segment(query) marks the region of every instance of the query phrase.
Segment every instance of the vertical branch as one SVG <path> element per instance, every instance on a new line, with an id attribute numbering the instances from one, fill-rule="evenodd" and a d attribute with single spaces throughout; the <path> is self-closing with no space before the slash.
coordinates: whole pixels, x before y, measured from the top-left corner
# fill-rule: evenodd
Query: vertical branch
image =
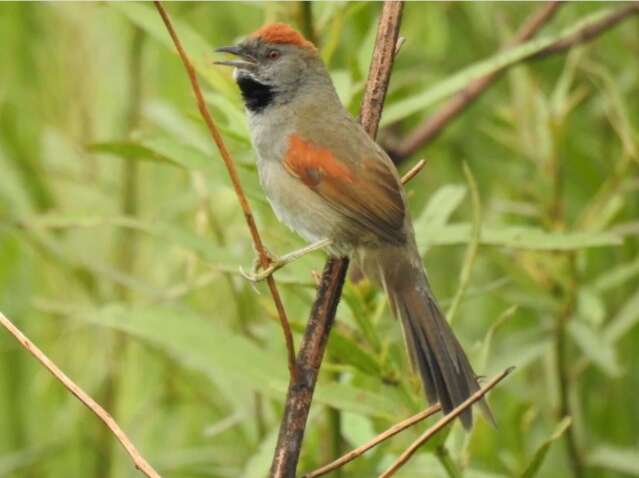
<path id="1" fill-rule="evenodd" d="M 177 50 L 180 58 L 186 70 L 195 96 L 198 109 L 208 129 L 212 139 L 216 145 L 224 162 L 243 213 L 262 267 L 267 268 L 270 264 L 271 260 L 261 239 L 250 205 L 241 185 L 236 167 L 221 135 L 207 108 L 194 68 L 186 53 L 167 13 L 160 2 L 156 0 L 154 3 Z M 282 301 L 273 276 L 269 276 L 266 280 L 277 311 L 284 336 L 288 355 L 288 365 L 292 383 L 295 382 L 295 353 L 292 332 Z"/>
<path id="2" fill-rule="evenodd" d="M 281 422 L 279 434 L 270 474 L 271 478 L 287 478 L 295 476 L 306 424 L 316 382 L 329 334 L 333 324 L 349 260 L 334 258 L 328 260 L 325 266 L 315 302 L 313 306 L 296 362 L 296 373 L 297 381 L 289 384 L 284 415 Z"/>
<path id="3" fill-rule="evenodd" d="M 329 333 L 333 324 L 345 277 L 349 262 L 347 258 L 333 258 L 329 259 L 324 269 L 321 282 L 296 362 L 296 370 L 297 382 L 289 385 L 285 407 L 270 473 L 271 478 L 286 478 L 295 476 L 298 461 L 307 420 L 318 375 Z M 378 26 L 376 41 L 360 115 L 360 122 L 371 136 L 375 137 L 392 68 L 403 6 L 402 2 L 389 1 L 384 3 Z"/>

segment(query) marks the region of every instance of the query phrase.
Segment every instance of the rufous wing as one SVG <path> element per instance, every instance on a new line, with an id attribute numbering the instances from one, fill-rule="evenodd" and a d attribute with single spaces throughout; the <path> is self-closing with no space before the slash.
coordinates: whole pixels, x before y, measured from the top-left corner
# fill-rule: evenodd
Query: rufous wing
<path id="1" fill-rule="evenodd" d="M 292 134 L 289 138 L 284 164 L 286 170 L 326 200 L 330 206 L 343 215 L 346 220 L 354 223 L 366 232 L 371 232 L 384 242 L 393 243 L 402 243 L 405 239 L 403 228 L 405 210 L 398 177 L 390 170 L 392 166 L 377 158 L 352 158 L 346 160 L 327 148 L 316 144 L 296 134 Z"/>

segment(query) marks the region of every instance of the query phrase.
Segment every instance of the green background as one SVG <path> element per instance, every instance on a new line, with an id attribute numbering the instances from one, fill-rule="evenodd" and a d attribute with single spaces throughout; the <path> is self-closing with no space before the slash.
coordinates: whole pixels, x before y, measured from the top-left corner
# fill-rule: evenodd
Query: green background
<path id="1" fill-rule="evenodd" d="M 254 288 L 238 274 L 238 267 L 251 268 L 254 254 L 246 225 L 219 156 L 203 127 L 183 68 L 151 3 L 9 4 L 0 4 L 0 308 L 80 385 L 111 411 L 144 455 L 166 477 L 263 477 L 270 464 L 287 384 L 284 344 L 270 297 L 263 283 Z M 517 370 L 489 396 L 499 426 L 494 430 L 481 417 L 470 435 L 457 425 L 419 452 L 397 477 L 639 477 L 639 357 L 638 156 L 639 92 L 639 20 L 634 16 L 585 46 L 512 68 L 438 138 L 400 165 L 403 172 L 422 157 L 428 166 L 407 187 L 417 237 L 437 295 L 447 310 L 456 296 L 461 298 L 452 323 L 478 372 L 488 377 L 513 364 Z M 384 296 L 366 281 L 347 284 L 320 378 L 301 457 L 300 472 L 316 467 L 424 407 L 424 398 L 406 360 L 397 323 L 391 319 Z M 0 331 L 0 477 L 138 477 L 113 436 L 4 331 Z M 393 71 L 380 139 L 391 145 L 436 110 L 442 97 L 469 81 L 467 75 L 453 76 L 472 64 L 489 69 L 505 60 L 498 52 L 539 4 L 483 3 L 408 3 L 400 34 L 407 38 Z M 239 94 L 227 70 L 212 65 L 215 47 L 231 44 L 267 21 L 284 20 L 300 27 L 304 17 L 299 3 L 173 3 L 166 6 L 199 72 L 208 104 L 235 158 L 266 244 L 279 255 L 304 244 L 276 221 L 259 188 Z M 356 114 L 362 95 L 381 5 L 362 3 L 313 3 L 310 20 L 343 102 Z M 298 344 L 314 295 L 313 270 L 320 271 L 325 257 L 319 252 L 276 273 Z M 427 425 L 422 423 L 376 448 L 332 477 L 376 477 Z M 536 38 L 550 39 L 621 4 L 567 3 Z M 566 437 L 576 443 L 577 457 L 569 455 Z"/>

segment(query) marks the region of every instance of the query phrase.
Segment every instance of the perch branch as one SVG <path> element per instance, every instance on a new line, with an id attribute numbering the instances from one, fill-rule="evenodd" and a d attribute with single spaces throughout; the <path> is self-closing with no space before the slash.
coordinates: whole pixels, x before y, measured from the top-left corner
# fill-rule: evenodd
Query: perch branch
<path id="1" fill-rule="evenodd" d="M 297 382 L 289 385 L 285 407 L 270 473 L 271 478 L 289 478 L 295 475 L 305 429 L 314 390 L 328 337 L 335 315 L 348 265 L 348 259 L 331 257 L 325 266 L 317 295 L 314 302 L 296 363 Z M 384 4 L 378 25 L 376 41 L 360 115 L 360 122 L 371 136 L 375 137 L 389 80 L 397 42 L 403 2 L 388 1 Z"/>
<path id="2" fill-rule="evenodd" d="M 5 316 L 0 312 L 0 324 L 10 332 L 22 346 L 30 353 L 59 381 L 90 410 L 108 427 L 130 456 L 136 468 L 150 478 L 162 478 L 142 456 L 124 432 L 110 414 L 76 384 L 63 372 L 32 342 Z"/>
<path id="3" fill-rule="evenodd" d="M 259 257 L 260 263 L 263 268 L 267 268 L 270 264 L 271 260 L 265 248 L 260 235 L 249 203 L 242 188 L 234 161 L 233 161 L 221 135 L 207 108 L 195 71 L 183 47 L 168 15 L 160 2 L 156 0 L 154 3 L 169 33 L 188 74 L 195 97 L 199 111 L 203 118 L 214 142 L 219 150 L 228 172 L 235 192 L 249 228 L 254 245 Z M 277 287 L 274 279 L 271 275 L 266 281 L 274 302 L 285 339 L 288 356 L 288 366 L 292 381 L 296 381 L 295 370 L 295 352 L 293 338 L 289 322 Z"/>
<path id="4" fill-rule="evenodd" d="M 368 442 L 356 448 L 345 454 L 336 460 L 324 466 L 304 475 L 303 478 L 315 478 L 326 474 L 336 469 L 341 467 L 357 458 L 372 448 L 402 431 L 431 416 L 441 410 L 440 404 L 435 404 L 420 412 L 394 425 L 378 435 Z"/>
<path id="5" fill-rule="evenodd" d="M 396 148 L 391 148 L 392 157 L 398 163 L 415 152 L 421 147 L 430 142 L 441 133 L 448 124 L 474 102 L 499 76 L 505 69 L 500 69 L 490 73 L 469 83 L 465 88 L 461 90 L 431 116 L 427 117 L 425 121 L 414 129 Z M 507 46 L 509 48 L 525 42 L 534 36 L 546 23 L 552 19 L 560 5 L 559 1 L 551 1 L 544 5 L 532 14 L 522 26 L 514 38 Z"/>
<path id="6" fill-rule="evenodd" d="M 440 418 L 436 423 L 425 432 L 403 452 L 400 456 L 379 478 L 388 478 L 395 474 L 399 468 L 405 464 L 417 450 L 433 436 L 456 418 L 465 410 L 481 399 L 490 390 L 500 382 L 514 370 L 514 366 L 505 370 L 496 376 L 489 382 L 449 413 Z"/>

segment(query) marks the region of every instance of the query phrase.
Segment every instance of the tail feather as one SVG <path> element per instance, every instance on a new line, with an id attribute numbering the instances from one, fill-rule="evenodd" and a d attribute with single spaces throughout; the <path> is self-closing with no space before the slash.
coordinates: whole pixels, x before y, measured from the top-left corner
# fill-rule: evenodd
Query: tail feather
<path id="1" fill-rule="evenodd" d="M 405 248 L 393 248 L 379 252 L 373 256 L 376 271 L 387 292 L 395 316 L 400 320 L 409 354 L 414 367 L 421 377 L 425 392 L 430 403 L 439 402 L 446 414 L 463 402 L 480 388 L 468 359 L 441 311 L 431 291 L 420 259 L 416 250 Z M 472 411 L 469 407 L 459 417 L 466 430 L 472 426 Z M 479 405 L 487 419 L 494 423 L 492 415 L 486 403 L 482 399 Z"/>

